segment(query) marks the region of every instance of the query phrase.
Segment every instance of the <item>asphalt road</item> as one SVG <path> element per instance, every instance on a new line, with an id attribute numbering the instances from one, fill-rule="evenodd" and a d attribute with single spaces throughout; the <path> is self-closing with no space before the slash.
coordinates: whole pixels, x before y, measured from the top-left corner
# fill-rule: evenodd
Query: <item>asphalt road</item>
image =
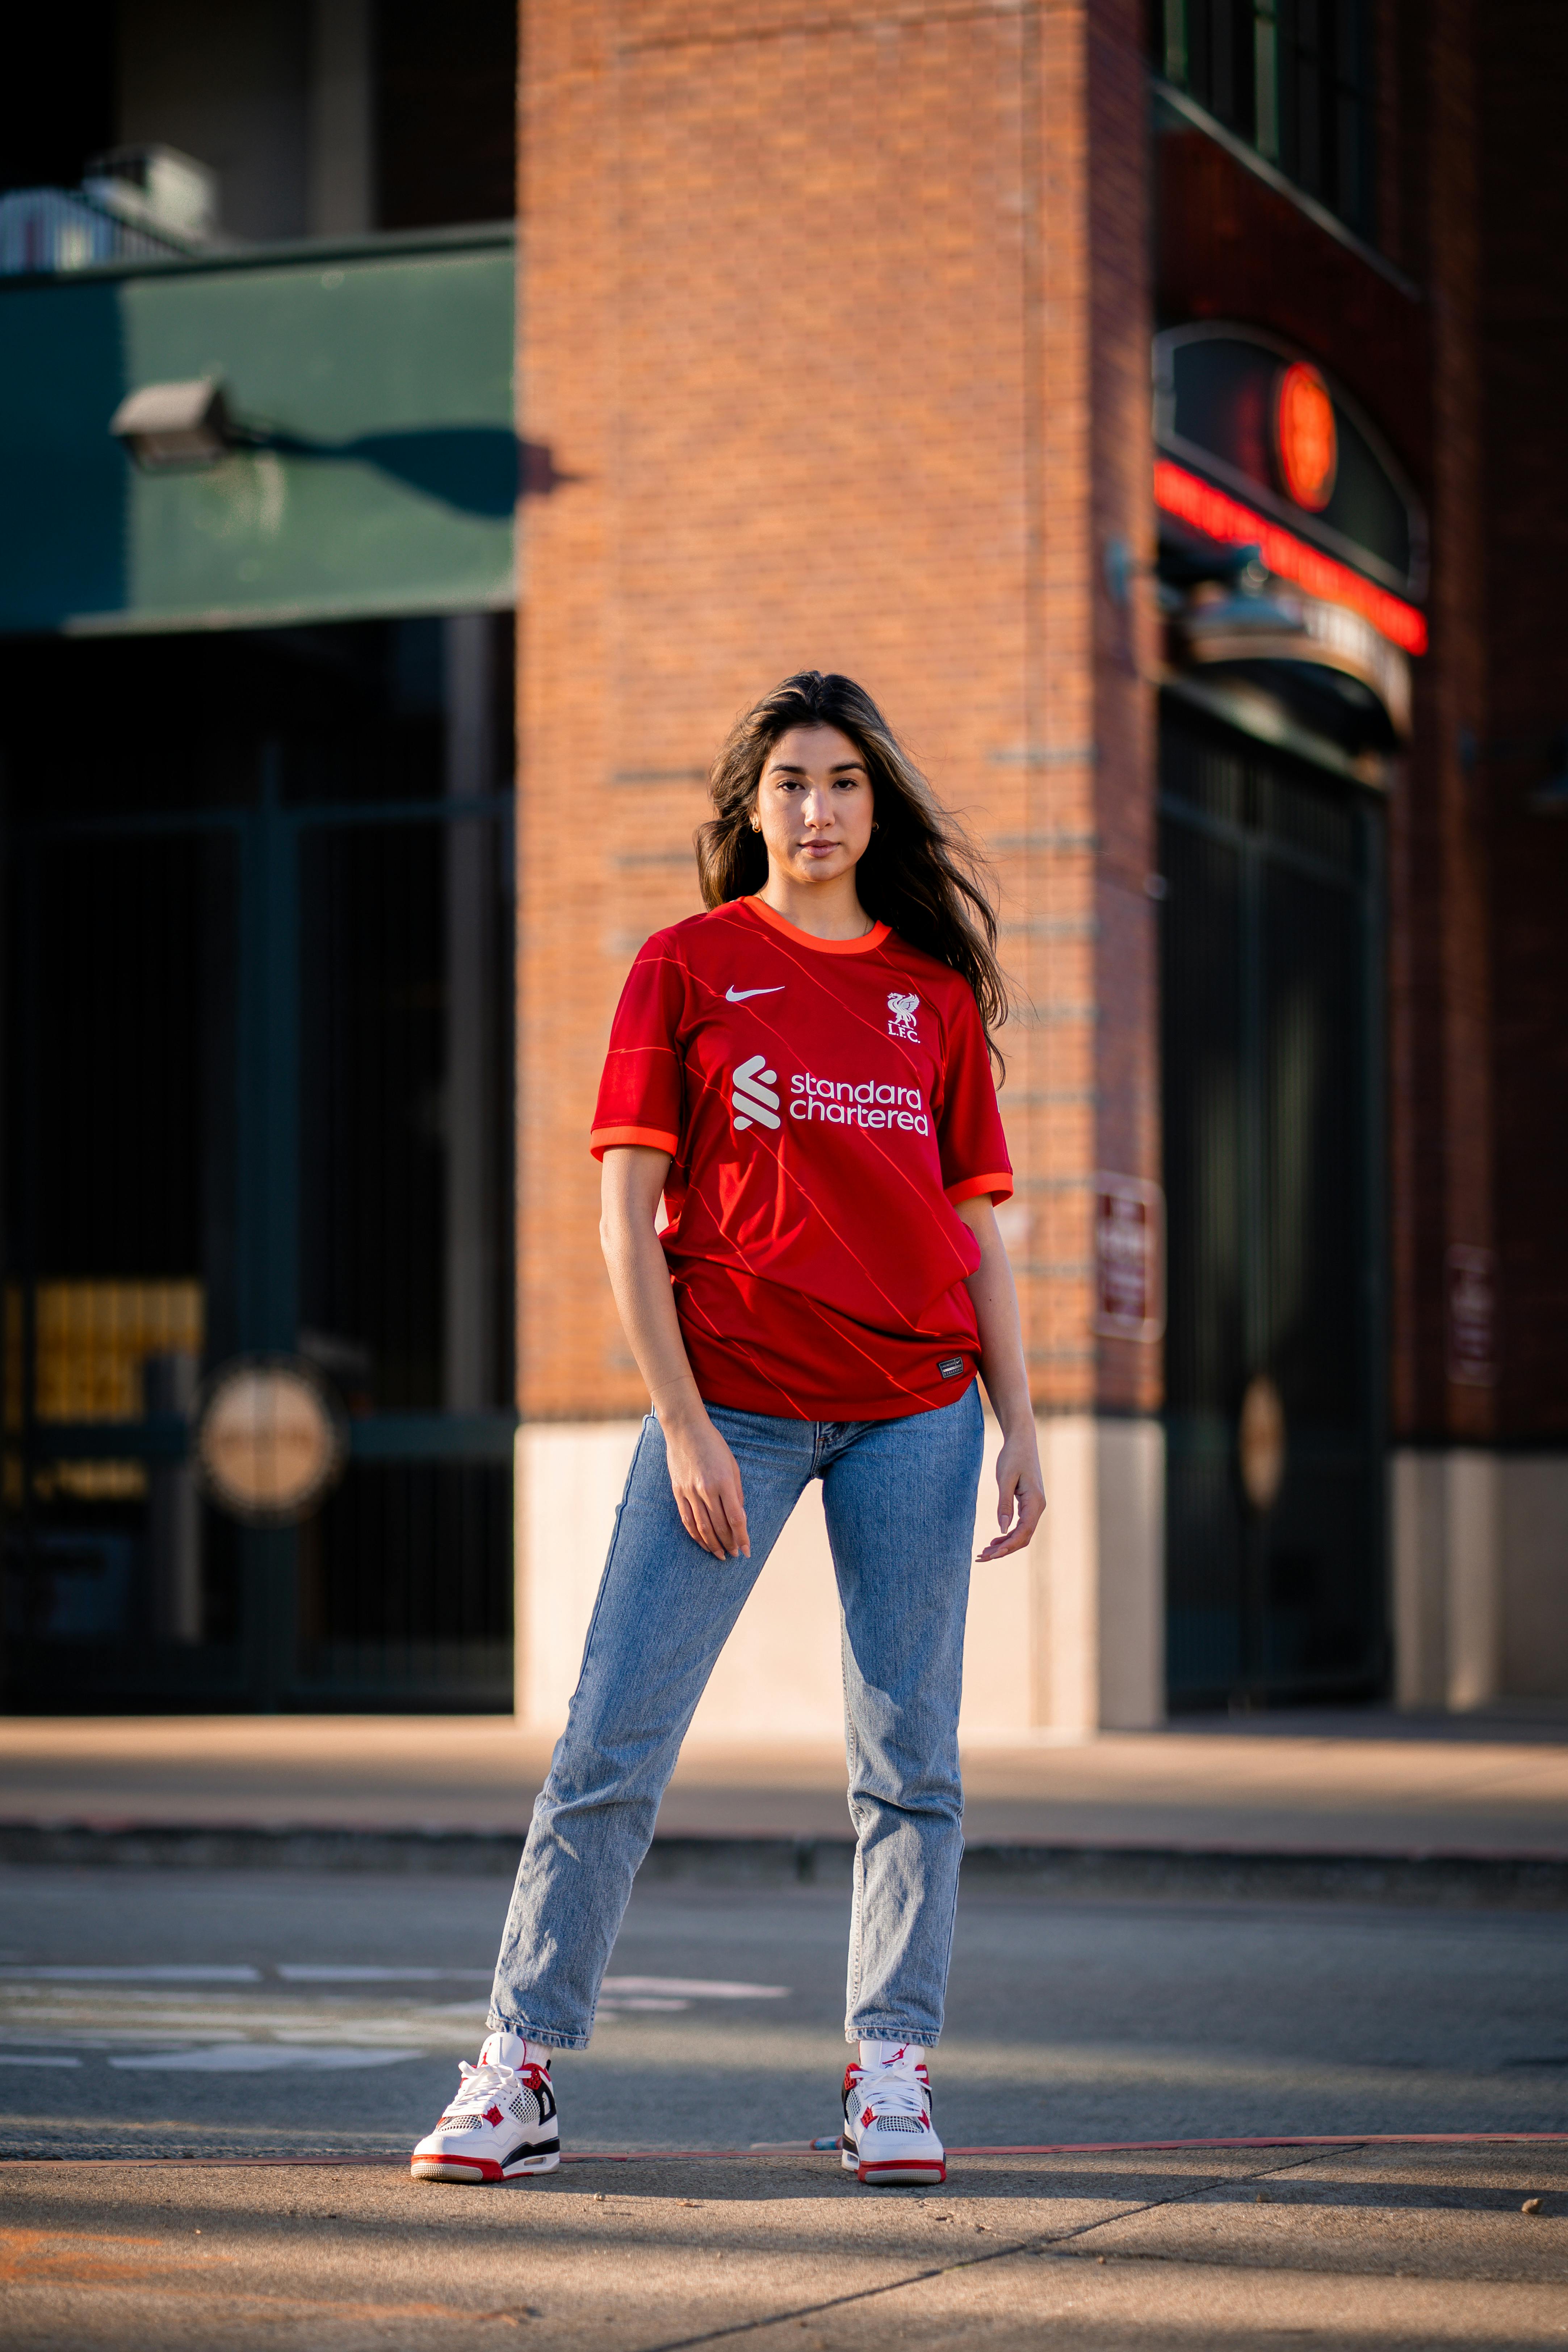
<path id="1" fill-rule="evenodd" d="M 945 2037 L 932 2064 L 938 2122 L 950 2147 L 1007 2147 L 1267 2135 L 1568 2131 L 1568 1935 L 1560 1914 L 1052 1899 L 1023 1887 L 963 1897 Z M 400 2155 L 434 2119 L 456 2079 L 456 2059 L 476 2053 L 506 1889 L 492 1878 L 31 1869 L 0 1873 L 0 2154 Z M 633 1898 L 592 2049 L 555 2066 L 567 2149 L 747 2148 L 832 2132 L 840 2072 L 847 1894 L 830 1887 L 651 1885 Z"/>

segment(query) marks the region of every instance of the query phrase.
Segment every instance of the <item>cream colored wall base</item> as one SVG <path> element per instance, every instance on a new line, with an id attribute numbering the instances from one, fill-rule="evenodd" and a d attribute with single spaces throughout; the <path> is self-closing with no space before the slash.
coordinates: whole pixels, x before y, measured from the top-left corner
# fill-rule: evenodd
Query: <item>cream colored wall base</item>
<path id="1" fill-rule="evenodd" d="M 962 1730 L 983 1738 L 1152 1727 L 1163 1717 L 1163 1448 L 1159 1424 L 1084 1416 L 1045 1418 L 1038 1426 L 1049 1507 L 1044 1527 L 1027 1554 L 973 1570 Z M 525 1425 L 517 1437 L 517 1719 L 531 1731 L 556 1731 L 563 1721 L 638 1424 L 629 1422 Z M 692 1737 L 765 1742 L 837 1738 L 843 1727 L 837 1601 L 817 1485 L 812 1484 L 791 1518 L 717 1667 L 693 1724 Z M 988 1422 L 987 1460 L 980 1488 L 976 1550 L 994 1533 L 996 1428 Z"/>
<path id="2" fill-rule="evenodd" d="M 1568 1457 L 1502 1455 L 1475 1448 L 1395 1451 L 1391 1460 L 1395 1698 L 1401 1706 L 1468 1709 L 1501 1697 L 1568 1696 Z"/>
<path id="3" fill-rule="evenodd" d="M 1568 1456 L 1561 1454 L 1505 1456 L 1500 1461 L 1501 1546 L 1501 1647 L 1503 1692 L 1509 1697 L 1568 1697 Z"/>
<path id="4" fill-rule="evenodd" d="M 1035 1604 L 1030 1645 L 1036 1674 L 1033 1722 L 1061 1732 L 1151 1728 L 1163 1721 L 1165 1710 L 1164 1443 L 1162 1425 L 1152 1420 L 1064 1414 L 1037 1423 L 1049 1507 L 1034 1546 Z"/>

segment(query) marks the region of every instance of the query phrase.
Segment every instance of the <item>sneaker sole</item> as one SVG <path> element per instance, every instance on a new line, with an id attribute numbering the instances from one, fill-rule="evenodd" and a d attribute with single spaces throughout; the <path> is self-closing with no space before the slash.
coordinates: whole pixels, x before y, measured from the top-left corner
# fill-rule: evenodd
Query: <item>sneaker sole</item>
<path id="1" fill-rule="evenodd" d="M 890 2159 L 863 2164 L 852 2147 L 841 2147 L 841 2163 L 844 2169 L 854 2172 L 862 2185 L 914 2186 L 944 2184 L 946 2178 L 945 2158 Z"/>
<path id="2" fill-rule="evenodd" d="M 450 2156 L 415 2157 L 411 2161 L 411 2177 L 416 2179 L 447 2181 L 465 2185 L 494 2184 L 514 2178 L 553 2171 L 560 2164 L 559 2146 L 516 2158 L 504 2167 L 492 2158 L 460 2159 Z"/>

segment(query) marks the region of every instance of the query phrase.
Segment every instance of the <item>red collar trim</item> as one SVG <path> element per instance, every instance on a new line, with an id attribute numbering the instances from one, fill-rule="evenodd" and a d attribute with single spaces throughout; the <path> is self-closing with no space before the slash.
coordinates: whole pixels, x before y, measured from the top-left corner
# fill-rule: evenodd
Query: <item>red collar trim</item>
<path id="1" fill-rule="evenodd" d="M 806 932 L 789 921 L 755 894 L 741 902 L 765 923 L 802 947 L 821 953 L 834 955 L 854 955 L 870 951 L 880 946 L 890 935 L 889 926 L 877 922 L 870 932 L 858 939 L 844 940 L 823 940 Z"/>

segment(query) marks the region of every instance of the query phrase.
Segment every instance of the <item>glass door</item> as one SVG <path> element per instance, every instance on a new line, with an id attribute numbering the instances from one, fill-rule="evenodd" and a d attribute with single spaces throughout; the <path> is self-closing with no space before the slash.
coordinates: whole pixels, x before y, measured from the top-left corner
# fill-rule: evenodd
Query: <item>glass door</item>
<path id="1" fill-rule="evenodd" d="M 1167 1352 L 1169 1679 L 1173 1707 L 1371 1698 L 1386 1675 L 1383 1528 L 1383 1344 L 1381 809 L 1375 801 L 1192 715 L 1167 710 L 1162 730 L 1163 1127 L 1170 1256 Z"/>

